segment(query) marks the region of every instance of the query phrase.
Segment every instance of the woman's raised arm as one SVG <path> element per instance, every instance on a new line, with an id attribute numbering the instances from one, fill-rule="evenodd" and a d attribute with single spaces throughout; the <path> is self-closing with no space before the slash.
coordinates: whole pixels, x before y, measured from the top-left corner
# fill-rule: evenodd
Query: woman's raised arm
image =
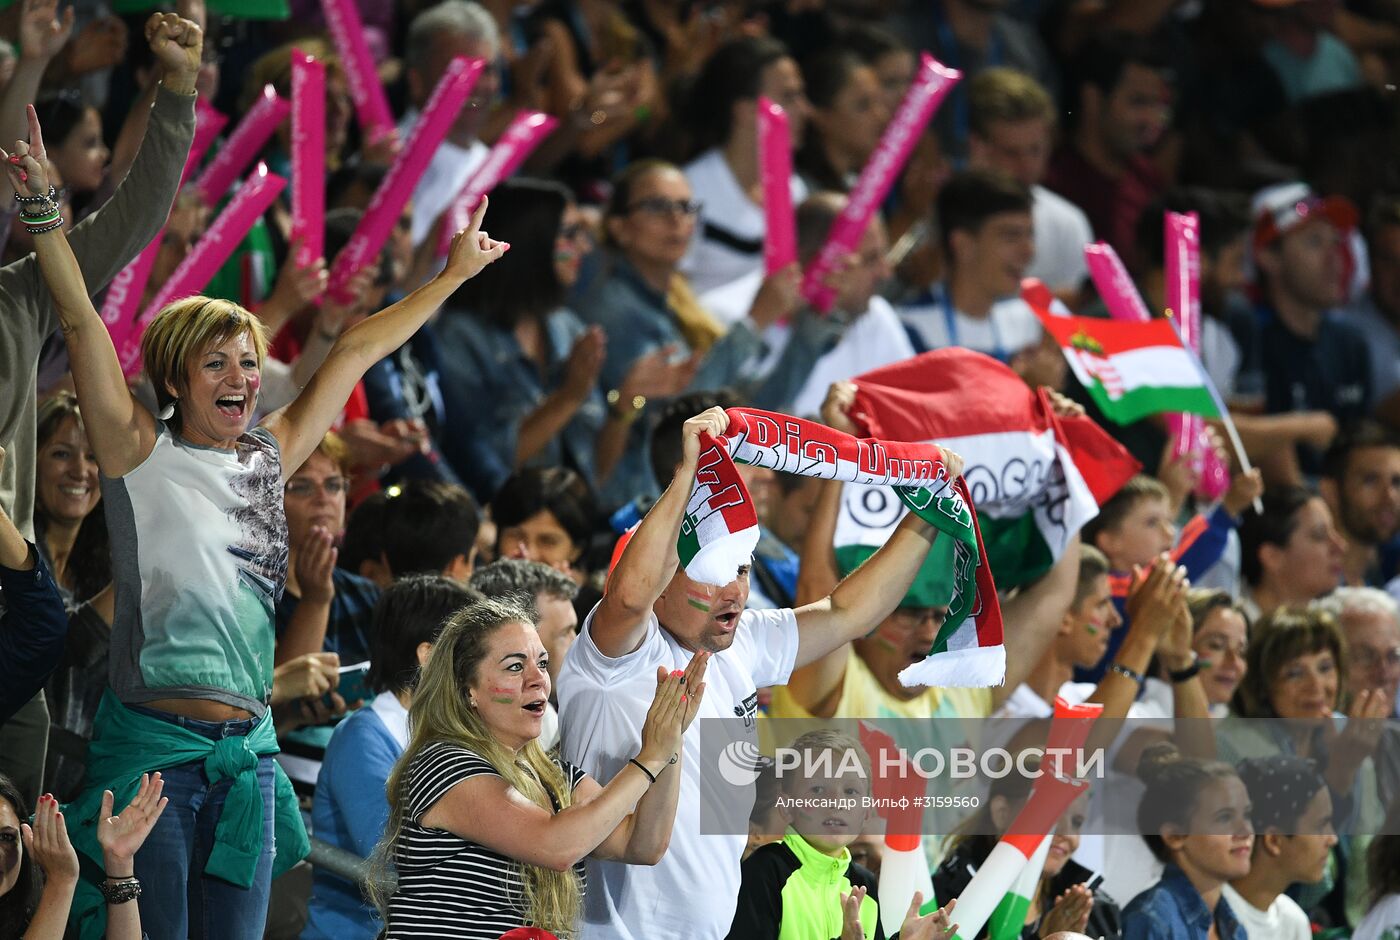
<path id="1" fill-rule="evenodd" d="M 467 228 L 455 235 L 445 268 L 436 277 L 395 304 L 370 317 L 343 333 L 300 395 L 292 403 L 267 418 L 263 425 L 276 437 L 280 447 L 284 477 L 289 476 L 315 449 L 367 369 L 408 341 L 459 286 L 506 252 L 510 244 L 493 240 L 481 228 L 488 201 L 483 197 Z"/>
<path id="2" fill-rule="evenodd" d="M 84 414 L 84 423 L 101 471 L 109 477 L 121 477 L 140 464 L 152 451 L 157 433 L 153 416 L 131 396 L 107 329 L 90 300 L 84 278 L 61 225 L 33 235 L 41 273 L 53 297 L 68 350 L 77 395 Z M 0 151 L 0 156 L 16 193 L 25 200 L 43 196 L 39 201 L 24 201 L 21 206 L 21 221 L 26 216 L 40 220 L 57 216 L 58 206 L 47 197 L 50 187 L 42 133 L 33 105 L 26 108 L 31 142 L 16 141 L 14 155 Z M 34 224 L 33 228 L 43 230 L 45 224 Z"/>

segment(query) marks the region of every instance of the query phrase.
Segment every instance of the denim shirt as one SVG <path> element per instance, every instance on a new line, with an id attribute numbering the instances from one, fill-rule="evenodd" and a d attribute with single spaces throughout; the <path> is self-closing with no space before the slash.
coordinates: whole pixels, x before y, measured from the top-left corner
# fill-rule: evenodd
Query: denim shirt
<path id="1" fill-rule="evenodd" d="M 433 480 L 460 485 L 461 481 L 443 455 L 440 441 L 445 422 L 445 406 L 441 383 L 441 354 L 433 323 L 429 322 L 395 352 L 378 361 L 367 370 L 362 380 L 371 419 L 379 423 L 401 419 L 422 419 L 429 430 L 429 445 L 426 452 L 417 452 L 380 477 L 384 484 L 407 480 Z"/>
<path id="2" fill-rule="evenodd" d="M 663 294 L 645 282 L 633 266 L 617 252 L 608 253 L 602 268 L 573 304 L 582 320 L 601 326 L 607 337 L 607 352 L 600 379 L 603 388 L 618 389 L 635 360 L 659 348 L 674 344 L 678 356 L 692 353 Z M 776 366 L 765 376 L 755 380 L 754 373 L 765 352 L 764 343 L 746 320 L 736 323 L 707 352 L 688 390 L 731 389 L 753 407 L 782 411 L 788 407 L 818 359 L 835 345 L 843 327 L 838 322 L 803 312 L 794 323 L 794 333 Z M 648 421 L 637 421 L 627 449 L 602 494 L 605 507 L 616 507 L 637 496 L 653 496 L 659 492 L 647 459 Z M 660 409 L 649 407 L 648 412 L 659 413 Z"/>
<path id="3" fill-rule="evenodd" d="M 1219 899 L 1213 916 L 1198 892 L 1178 866 L 1167 864 L 1160 881 L 1133 899 L 1123 911 L 1122 940 L 1206 940 L 1213 920 L 1219 927 L 1219 940 L 1247 940 L 1246 932 L 1223 897 Z"/>
<path id="4" fill-rule="evenodd" d="M 459 310 L 449 311 L 435 324 L 440 345 L 446 420 L 440 443 L 450 464 L 483 503 L 489 500 L 514 469 L 518 432 L 524 420 L 561 384 L 569 351 L 585 326 L 571 311 L 560 309 L 546 315 L 543 320 L 547 364 L 545 376 L 521 348 L 512 330 L 498 327 L 480 315 Z M 554 436 L 529 463 L 533 465 L 564 465 L 576 471 L 592 485 L 595 481 L 595 440 L 606 418 L 604 398 L 596 388 L 559 435 Z"/>

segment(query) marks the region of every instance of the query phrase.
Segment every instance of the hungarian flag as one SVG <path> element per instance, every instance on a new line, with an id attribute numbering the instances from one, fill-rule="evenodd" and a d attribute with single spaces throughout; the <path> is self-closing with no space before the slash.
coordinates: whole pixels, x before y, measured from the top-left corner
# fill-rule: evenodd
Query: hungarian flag
<path id="1" fill-rule="evenodd" d="M 1023 297 L 1037 314 L 1047 331 L 1057 340 L 1073 372 L 1105 415 L 1118 424 L 1129 424 L 1150 415 L 1162 413 L 1186 413 L 1218 418 L 1222 416 L 1217 399 L 1194 355 L 1187 351 L 1170 320 L 1158 319 L 1135 322 L 1055 315 L 1049 311 L 1048 290 L 1038 283 L 1023 289 Z"/>
<path id="2" fill-rule="evenodd" d="M 956 346 L 921 355 L 859 376 L 852 418 L 872 437 L 905 441 L 935 441 L 965 458 L 963 477 L 978 514 L 985 552 L 999 591 L 1030 582 L 1047 571 L 1062 554 L 1071 538 L 1141 466 L 1088 417 L 1058 418 L 1044 393 L 1031 390 L 1011 369 L 991 357 Z M 904 511 L 883 489 L 847 484 L 835 539 L 837 562 L 844 575 L 886 541 Z M 919 606 L 946 604 L 946 584 L 940 601 L 935 590 L 907 602 Z M 951 639 L 953 650 L 970 646 L 973 637 L 965 635 Z"/>

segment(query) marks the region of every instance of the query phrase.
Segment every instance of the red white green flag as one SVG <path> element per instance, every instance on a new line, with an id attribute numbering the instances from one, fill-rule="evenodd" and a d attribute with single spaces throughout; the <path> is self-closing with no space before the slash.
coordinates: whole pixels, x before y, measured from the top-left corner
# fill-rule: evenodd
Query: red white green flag
<path id="1" fill-rule="evenodd" d="M 1172 322 L 1166 319 L 1132 322 L 1083 317 L 1056 316 L 1049 311 L 1048 291 L 1039 283 L 1023 291 L 1023 296 L 1059 344 L 1072 370 L 1105 416 L 1120 424 L 1127 424 L 1158 413 L 1188 413 L 1214 418 L 1222 417 L 1218 401 L 1194 355 L 1186 350 Z M 1046 291 L 1046 297 L 1036 297 L 1036 290 Z"/>

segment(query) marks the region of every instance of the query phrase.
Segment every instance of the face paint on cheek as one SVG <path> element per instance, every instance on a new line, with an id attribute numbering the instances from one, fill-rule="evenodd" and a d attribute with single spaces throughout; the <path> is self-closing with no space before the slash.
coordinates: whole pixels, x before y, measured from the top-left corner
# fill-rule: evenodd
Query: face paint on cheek
<path id="1" fill-rule="evenodd" d="M 513 689 L 504 687 L 491 687 L 489 690 L 491 694 L 491 700 L 496 703 L 501 704 L 512 704 L 515 700 L 515 693 Z"/>
<path id="2" fill-rule="evenodd" d="M 686 598 L 688 605 L 707 613 L 711 610 L 714 591 L 714 588 L 707 586 L 694 586 L 687 589 Z"/>
<path id="3" fill-rule="evenodd" d="M 877 630 L 873 636 L 878 645 L 890 652 L 897 652 L 900 648 L 900 644 L 890 637 L 883 628 Z"/>
<path id="4" fill-rule="evenodd" d="M 1095 624 L 1085 622 L 1084 627 L 1085 631 L 1091 636 L 1098 636 L 1100 632 L 1099 627 Z"/>

